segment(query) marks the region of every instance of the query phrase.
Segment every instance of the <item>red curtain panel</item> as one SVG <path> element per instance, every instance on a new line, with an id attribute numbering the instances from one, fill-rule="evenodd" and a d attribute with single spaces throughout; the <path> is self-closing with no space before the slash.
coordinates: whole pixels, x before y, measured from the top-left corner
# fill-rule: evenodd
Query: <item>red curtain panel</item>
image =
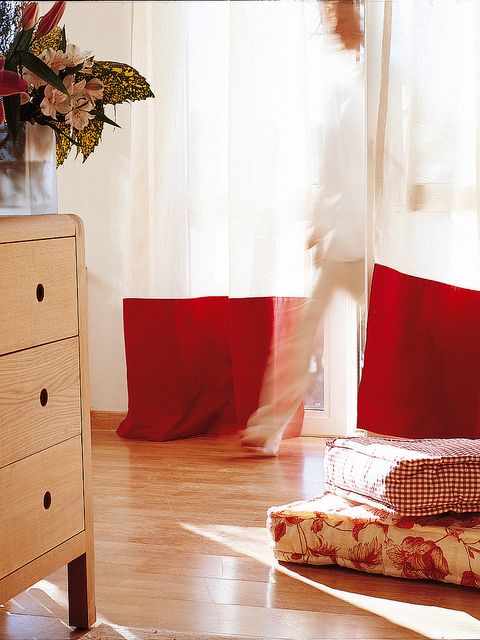
<path id="1" fill-rule="evenodd" d="M 267 360 L 282 321 L 282 310 L 299 306 L 298 299 L 269 297 L 253 298 L 203 297 L 191 299 L 142 299 L 130 298 L 124 300 L 124 326 L 129 404 L 128 414 L 117 430 L 118 435 L 129 438 L 160 441 L 211 433 L 231 433 L 245 427 L 249 415 L 257 408 Z M 286 438 L 300 435 L 303 418 L 303 410 L 299 410 L 286 431 Z"/>
<path id="2" fill-rule="evenodd" d="M 457 287 L 404 274 L 388 267 L 377 264 L 374 269 L 368 318 L 365 360 L 358 400 L 358 427 L 377 433 L 412 438 L 480 438 L 480 292 Z"/>

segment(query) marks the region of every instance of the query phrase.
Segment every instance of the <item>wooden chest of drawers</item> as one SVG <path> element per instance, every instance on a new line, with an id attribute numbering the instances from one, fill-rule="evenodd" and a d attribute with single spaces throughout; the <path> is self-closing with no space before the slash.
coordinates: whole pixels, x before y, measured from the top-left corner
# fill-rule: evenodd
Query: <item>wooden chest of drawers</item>
<path id="1" fill-rule="evenodd" d="M 63 565 L 68 563 L 69 624 L 85 629 L 95 621 L 91 476 L 90 425 L 87 371 L 86 292 L 83 229 L 80 219 L 70 215 L 0 217 L 0 582 L 0 602 L 5 602 Z"/>

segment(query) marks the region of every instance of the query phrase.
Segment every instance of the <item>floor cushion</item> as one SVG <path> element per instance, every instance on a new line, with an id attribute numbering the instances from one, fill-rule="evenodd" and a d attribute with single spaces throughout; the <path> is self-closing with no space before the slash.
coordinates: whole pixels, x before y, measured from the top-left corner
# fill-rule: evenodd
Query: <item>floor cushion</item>
<path id="1" fill-rule="evenodd" d="M 405 440 L 362 437 L 358 438 L 337 438 L 327 443 L 324 461 L 325 486 L 328 491 L 362 503 L 367 503 L 393 513 L 407 516 L 440 514 L 449 511 L 462 512 L 480 512 L 480 439 L 433 439 Z"/>
<path id="2" fill-rule="evenodd" d="M 273 541 L 274 555 L 279 561 L 316 565 L 337 565 L 366 572 L 411 579 L 429 579 L 480 588 L 480 513 L 470 514 L 445 514 L 433 516 L 413 517 L 396 516 L 370 506 L 353 502 L 329 492 L 312 499 L 269 508 L 267 516 L 267 528 Z"/>

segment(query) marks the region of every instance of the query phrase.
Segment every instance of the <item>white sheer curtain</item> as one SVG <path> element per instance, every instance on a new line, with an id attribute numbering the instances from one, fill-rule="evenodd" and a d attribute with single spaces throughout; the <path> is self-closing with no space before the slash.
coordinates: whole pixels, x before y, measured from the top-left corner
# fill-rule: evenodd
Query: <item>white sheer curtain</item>
<path id="1" fill-rule="evenodd" d="M 249 296 L 302 296 L 308 293 L 310 282 L 305 265 L 305 245 L 318 183 L 324 97 L 328 71 L 319 30 L 319 4 L 315 2 L 133 2 L 133 28 L 132 65 L 145 71 L 157 98 L 132 105 L 132 155 L 131 174 L 132 194 L 126 228 L 126 297 L 192 297 L 212 295 Z"/>
<path id="2" fill-rule="evenodd" d="M 470 289 L 480 290 L 480 44 L 480 3 L 468 0 L 447 1 L 439 0 L 393 0 L 384 3 L 384 46 L 376 157 L 375 247 L 376 261 L 408 274 Z"/>
<path id="3" fill-rule="evenodd" d="M 361 427 L 377 433 L 414 438 L 478 438 L 480 431 L 480 378 L 478 364 L 480 360 L 480 101 L 480 3 L 468 0 L 391 0 L 384 2 L 383 48 L 375 166 L 374 238 L 375 262 L 370 300 L 365 359 L 358 400 L 358 422 Z"/>

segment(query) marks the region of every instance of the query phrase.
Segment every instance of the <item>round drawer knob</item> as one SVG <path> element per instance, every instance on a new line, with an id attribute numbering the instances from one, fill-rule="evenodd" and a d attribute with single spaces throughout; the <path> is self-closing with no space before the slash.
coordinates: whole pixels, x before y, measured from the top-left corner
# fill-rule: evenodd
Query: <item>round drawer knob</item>
<path id="1" fill-rule="evenodd" d="M 43 388 L 40 393 L 40 395 L 39 397 L 41 406 L 45 407 L 48 401 L 48 393 L 47 389 Z"/>
<path id="2" fill-rule="evenodd" d="M 36 291 L 36 295 L 37 299 L 39 302 L 43 301 L 45 293 L 44 288 L 44 287 L 40 282 L 37 286 Z"/>
<path id="3" fill-rule="evenodd" d="M 51 493 L 48 491 L 46 491 L 43 498 L 43 505 L 46 511 L 47 510 L 49 509 L 51 505 L 52 499 Z"/>

